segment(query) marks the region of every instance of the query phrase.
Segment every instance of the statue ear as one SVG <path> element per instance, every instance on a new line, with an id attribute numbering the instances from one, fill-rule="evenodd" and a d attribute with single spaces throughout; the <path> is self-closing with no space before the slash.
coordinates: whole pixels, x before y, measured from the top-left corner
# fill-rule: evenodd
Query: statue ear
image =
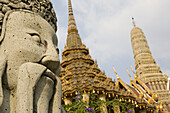
<path id="1" fill-rule="evenodd" d="M 6 29 L 6 24 L 8 19 L 8 15 L 9 16 L 11 12 L 12 12 L 14 11 L 10 11 L 6 12 L 6 13 L 3 20 L 2 28 L 0 29 L 2 29 L 0 35 L 0 44 L 3 40 L 5 35 Z"/>
<path id="2" fill-rule="evenodd" d="M 2 77 L 6 68 L 6 65 L 7 61 L 5 56 L 3 52 L 2 55 L 0 53 L 1 58 L 0 56 L 0 107 L 3 101 L 3 96 L 2 83 Z"/>
<path id="3" fill-rule="evenodd" d="M 5 18 L 7 17 L 4 17 L 2 26 L 0 36 L 0 43 L 2 43 L 2 41 L 3 41 L 6 29 L 6 19 Z"/>
<path id="4" fill-rule="evenodd" d="M 3 100 L 3 96 L 2 83 L 2 79 L 4 72 L 6 68 L 7 60 L 5 53 L 1 52 L 0 55 L 0 107 L 1 107 Z M 10 13 L 10 11 L 6 13 L 4 17 L 2 26 L 2 30 L 0 34 L 0 47 L 3 40 L 5 35 L 6 27 L 7 20 Z"/>

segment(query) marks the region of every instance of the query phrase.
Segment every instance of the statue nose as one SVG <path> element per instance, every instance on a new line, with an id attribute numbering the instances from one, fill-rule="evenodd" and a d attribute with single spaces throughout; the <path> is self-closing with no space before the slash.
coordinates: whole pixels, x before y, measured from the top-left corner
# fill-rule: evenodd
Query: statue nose
<path id="1" fill-rule="evenodd" d="M 54 73 L 56 73 L 58 70 L 60 65 L 60 61 L 59 58 L 58 53 L 55 48 L 54 45 L 48 45 L 47 48 L 46 52 L 41 61 L 41 63 L 49 69 Z"/>
<path id="2" fill-rule="evenodd" d="M 59 68 L 60 64 L 59 60 L 55 59 L 57 58 L 53 56 L 46 56 L 42 59 L 41 63 L 49 69 L 54 73 L 56 73 L 60 67 Z"/>

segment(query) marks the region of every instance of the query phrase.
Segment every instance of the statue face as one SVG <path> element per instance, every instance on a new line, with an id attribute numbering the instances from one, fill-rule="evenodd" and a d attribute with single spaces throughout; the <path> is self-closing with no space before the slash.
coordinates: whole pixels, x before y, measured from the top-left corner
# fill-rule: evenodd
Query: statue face
<path id="1" fill-rule="evenodd" d="M 29 12 L 21 11 L 15 11 L 17 12 L 12 12 L 8 17 L 8 19 L 6 25 L 6 30 L 4 39 L 1 45 L 7 57 L 7 81 L 11 83 L 11 85 L 13 85 L 12 83 L 16 84 L 18 68 L 24 63 L 28 62 L 39 63 L 46 66 L 48 68 L 53 72 L 55 73 L 55 72 L 59 67 L 59 60 L 58 53 L 56 50 L 58 41 L 54 30 L 48 22 L 38 15 Z"/>

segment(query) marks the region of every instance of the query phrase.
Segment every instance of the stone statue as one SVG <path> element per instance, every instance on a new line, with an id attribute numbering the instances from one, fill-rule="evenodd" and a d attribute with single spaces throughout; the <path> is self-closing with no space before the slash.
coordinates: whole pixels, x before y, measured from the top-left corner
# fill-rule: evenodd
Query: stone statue
<path id="1" fill-rule="evenodd" d="M 0 63 L 0 113 L 61 113 L 63 108 L 61 106 L 61 83 L 58 76 L 59 72 L 60 63 L 59 61 L 57 44 L 58 42 L 55 32 L 57 30 L 56 23 L 56 17 L 52 5 L 49 0 L 0 0 Z"/>

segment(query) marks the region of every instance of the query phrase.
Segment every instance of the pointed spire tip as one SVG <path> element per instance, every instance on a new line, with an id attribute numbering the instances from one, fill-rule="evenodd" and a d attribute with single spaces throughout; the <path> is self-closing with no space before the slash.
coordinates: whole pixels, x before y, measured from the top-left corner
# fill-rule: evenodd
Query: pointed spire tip
<path id="1" fill-rule="evenodd" d="M 128 70 L 127 68 L 127 70 L 128 75 L 131 79 L 131 76 Z"/>
<path id="2" fill-rule="evenodd" d="M 69 17 L 68 22 L 68 33 L 72 31 L 74 31 L 78 32 L 76 24 L 74 17 L 72 5 L 71 0 L 68 0 L 68 11 L 69 15 L 68 19 Z"/>
<path id="3" fill-rule="evenodd" d="M 133 81 L 133 80 L 127 68 L 128 77 L 129 76 L 131 81 Z"/>
<path id="4" fill-rule="evenodd" d="M 132 18 L 132 22 L 135 28 L 136 24 L 133 16 Z"/>
<path id="5" fill-rule="evenodd" d="M 120 78 L 115 69 L 113 65 L 114 74 L 115 73 L 117 77 L 117 79 L 121 79 Z"/>

